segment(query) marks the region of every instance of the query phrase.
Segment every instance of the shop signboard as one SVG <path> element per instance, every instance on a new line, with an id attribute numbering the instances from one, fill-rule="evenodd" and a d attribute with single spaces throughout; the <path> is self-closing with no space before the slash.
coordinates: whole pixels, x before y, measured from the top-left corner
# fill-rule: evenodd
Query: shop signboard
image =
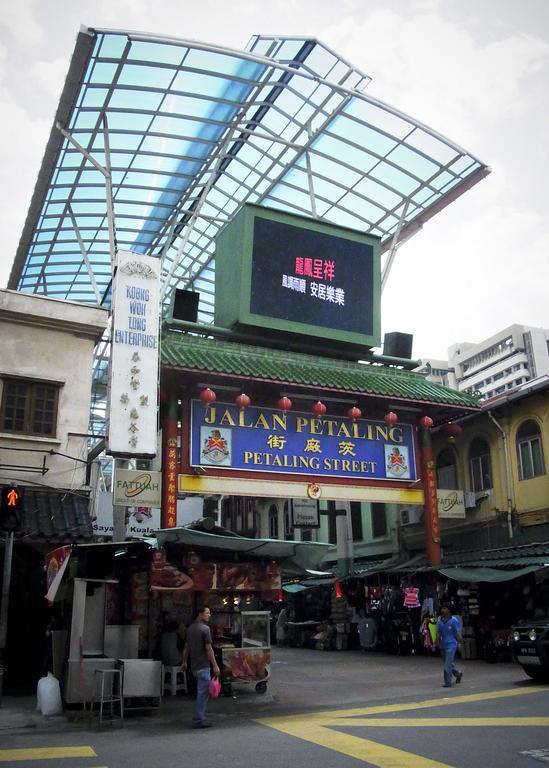
<path id="1" fill-rule="evenodd" d="M 249 563 L 216 563 L 215 589 L 223 591 L 260 591 L 265 592 L 281 590 L 281 581 L 280 568 L 277 563 L 247 562 Z"/>
<path id="2" fill-rule="evenodd" d="M 195 552 L 187 553 L 181 562 L 167 560 L 165 550 L 158 550 L 153 552 L 151 557 L 150 578 L 151 589 L 157 591 L 185 591 L 189 590 L 204 591 L 239 592 L 278 592 L 281 588 L 281 575 L 280 566 L 275 562 L 216 563 L 202 560 Z"/>
<path id="3" fill-rule="evenodd" d="M 320 525 L 319 508 L 319 504 L 318 500 L 310 499 L 292 499 L 291 502 L 293 528 L 318 528 Z"/>
<path id="4" fill-rule="evenodd" d="M 243 409 L 229 403 L 206 405 L 194 399 L 191 403 L 191 443 L 190 466 L 206 467 L 209 474 L 216 468 L 224 470 L 245 470 L 251 472 L 281 473 L 311 476 L 341 477 L 349 479 L 376 479 L 411 482 L 417 479 L 413 425 L 407 424 L 388 425 L 383 422 L 363 419 L 354 421 L 346 417 L 334 416 L 317 417 L 307 412 L 292 411 L 288 412 L 269 408 L 251 407 Z"/>
<path id="5" fill-rule="evenodd" d="M 439 518 L 452 519 L 466 518 L 464 496 L 464 492 L 460 490 L 441 489 L 437 488 L 437 501 Z"/>
<path id="6" fill-rule="evenodd" d="M 137 538 L 153 536 L 155 532 L 161 528 L 161 513 L 159 507 L 143 506 L 127 507 L 127 513 L 126 536 L 130 538 Z M 94 536 L 105 538 L 113 538 L 113 494 L 109 491 L 101 491 L 96 494 L 92 527 Z M 177 525 L 185 525 L 202 516 L 203 502 L 202 497 L 189 497 L 177 500 Z"/>
<path id="7" fill-rule="evenodd" d="M 246 326 L 293 333 L 368 347 L 377 346 L 380 341 L 380 241 L 378 237 L 313 219 L 253 205 L 246 205 L 223 230 L 216 242 L 215 323 L 224 327 Z"/>
<path id="8" fill-rule="evenodd" d="M 159 340 L 160 272 L 160 259 L 132 252 L 119 251 L 113 285 L 113 310 L 108 400 L 108 439 L 107 452 L 114 456 L 127 457 L 154 457 L 157 452 L 157 431 Z"/>
<path id="9" fill-rule="evenodd" d="M 118 506 L 136 507 L 136 506 L 160 508 L 161 504 L 162 473 L 156 471 L 132 470 L 120 469 L 116 466 L 114 475 L 113 488 L 113 505 Z"/>

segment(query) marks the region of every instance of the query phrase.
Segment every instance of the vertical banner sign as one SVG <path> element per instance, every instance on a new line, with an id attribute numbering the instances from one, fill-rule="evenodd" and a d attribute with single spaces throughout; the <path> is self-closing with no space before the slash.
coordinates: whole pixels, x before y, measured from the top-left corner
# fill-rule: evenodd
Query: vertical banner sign
<path id="1" fill-rule="evenodd" d="M 165 527 L 169 528 L 177 526 L 177 438 L 170 436 L 167 440 L 166 463 L 166 470 L 165 474 L 166 482 L 166 494 Z"/>
<path id="2" fill-rule="evenodd" d="M 440 535 L 437 496 L 435 462 L 431 459 L 426 462 L 425 490 L 424 491 L 426 502 L 426 507 L 428 511 L 431 526 L 432 538 L 433 542 L 440 543 Z"/>
<path id="3" fill-rule="evenodd" d="M 113 282 L 113 313 L 112 342 L 109 379 L 108 416 L 109 422 L 107 451 L 114 456 L 131 457 L 154 457 L 157 452 L 157 435 L 159 336 L 160 273 L 158 259 L 131 252 L 119 251 L 117 255 L 117 268 Z"/>

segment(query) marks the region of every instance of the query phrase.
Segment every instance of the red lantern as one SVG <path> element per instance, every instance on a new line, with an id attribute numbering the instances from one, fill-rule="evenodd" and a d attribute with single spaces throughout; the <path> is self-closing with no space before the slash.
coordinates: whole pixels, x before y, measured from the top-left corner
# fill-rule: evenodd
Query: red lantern
<path id="1" fill-rule="evenodd" d="M 213 404 L 216 400 L 216 394 L 211 388 L 207 387 L 200 392 L 200 398 L 201 402 L 205 405 L 209 405 Z"/>
<path id="2" fill-rule="evenodd" d="M 398 418 L 397 414 L 391 411 L 389 411 L 389 412 L 385 414 L 384 419 L 385 423 L 389 426 L 393 426 L 397 424 L 398 422 Z"/>
<path id="3" fill-rule="evenodd" d="M 235 398 L 235 403 L 240 409 L 244 409 L 250 406 L 251 402 L 251 398 L 245 393 L 241 393 Z"/>
<path id="4" fill-rule="evenodd" d="M 343 598 L 343 594 L 340 582 L 336 579 L 334 587 L 335 591 L 335 596 L 338 600 L 339 599 Z"/>
<path id="5" fill-rule="evenodd" d="M 279 589 L 277 595 L 277 602 L 282 603 L 284 598 L 282 589 Z"/>
<path id="6" fill-rule="evenodd" d="M 312 410 L 314 414 L 318 417 L 321 417 L 326 413 L 327 409 L 326 405 L 319 400 L 312 406 Z"/>
<path id="7" fill-rule="evenodd" d="M 277 405 L 278 408 L 283 411 L 289 411 L 292 407 L 292 402 L 288 397 L 284 396 L 278 400 Z"/>
<path id="8" fill-rule="evenodd" d="M 425 415 L 420 418 L 420 424 L 423 429 L 430 429 L 433 425 L 433 420 L 430 416 Z"/>
<path id="9" fill-rule="evenodd" d="M 457 423 L 449 422 L 441 427 L 440 434 L 448 438 L 453 439 L 457 438 L 461 434 L 462 430 L 461 426 Z"/>
<path id="10" fill-rule="evenodd" d="M 356 421 L 361 418 L 362 414 L 362 412 L 358 407 L 354 406 L 348 410 L 347 415 L 352 421 Z"/>

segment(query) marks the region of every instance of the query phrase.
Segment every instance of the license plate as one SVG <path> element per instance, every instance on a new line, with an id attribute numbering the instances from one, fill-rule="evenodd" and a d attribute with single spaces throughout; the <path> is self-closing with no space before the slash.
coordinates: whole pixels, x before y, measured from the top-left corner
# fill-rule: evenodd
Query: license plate
<path id="1" fill-rule="evenodd" d="M 536 656 L 519 655 L 517 657 L 517 661 L 522 664 L 529 665 L 540 665 L 541 663 L 540 658 Z"/>

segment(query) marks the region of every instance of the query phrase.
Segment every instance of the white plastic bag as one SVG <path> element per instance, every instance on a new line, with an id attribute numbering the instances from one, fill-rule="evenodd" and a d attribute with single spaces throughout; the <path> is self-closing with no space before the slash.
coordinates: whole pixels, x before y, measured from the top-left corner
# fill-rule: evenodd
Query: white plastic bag
<path id="1" fill-rule="evenodd" d="M 62 705 L 59 682 L 50 672 L 47 677 L 43 677 L 38 681 L 37 692 L 37 707 L 41 712 L 45 716 L 57 715 L 62 714 Z"/>

